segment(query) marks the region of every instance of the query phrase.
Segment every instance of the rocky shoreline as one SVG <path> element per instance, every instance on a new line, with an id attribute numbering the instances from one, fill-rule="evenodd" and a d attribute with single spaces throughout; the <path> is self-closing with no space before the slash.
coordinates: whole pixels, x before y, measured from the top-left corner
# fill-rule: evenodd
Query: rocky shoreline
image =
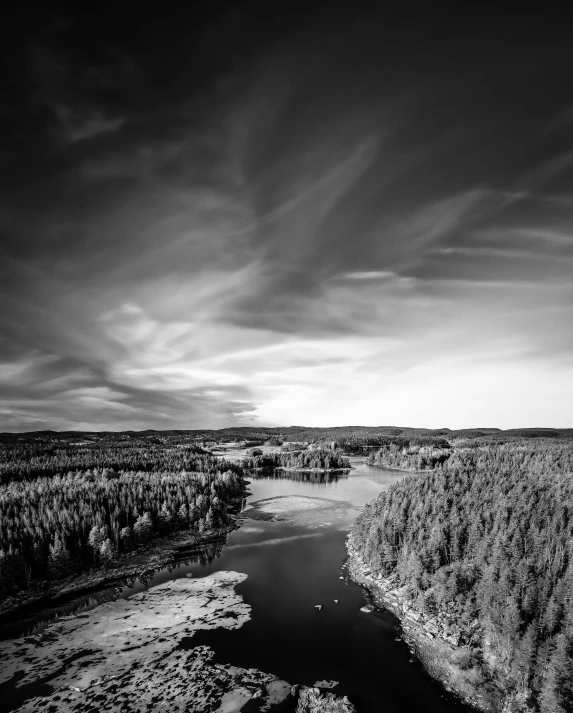
<path id="1" fill-rule="evenodd" d="M 227 535 L 239 526 L 234 518 L 232 522 L 224 527 L 199 533 L 187 531 L 181 531 L 166 537 L 154 539 L 147 545 L 129 553 L 118 555 L 111 567 L 96 569 L 53 582 L 40 582 L 31 589 L 13 595 L 0 602 L 0 626 L 7 615 L 12 618 L 19 615 L 20 611 L 41 603 L 48 607 L 56 607 L 59 600 L 64 600 L 73 596 L 79 597 L 93 593 L 104 588 L 123 587 L 125 582 L 153 574 L 155 570 L 173 563 L 187 556 L 191 557 L 199 552 L 203 546 L 211 544 L 224 544 Z"/>
<path id="2" fill-rule="evenodd" d="M 378 467 L 385 470 L 391 471 L 408 473 L 415 474 L 421 474 L 430 472 L 428 469 L 424 470 L 420 470 L 412 468 L 400 467 L 393 465 L 388 465 L 378 462 L 374 463 L 367 460 L 366 464 L 372 467 Z"/>
<path id="3" fill-rule="evenodd" d="M 80 690 L 74 687 L 63 687 L 48 697 L 37 697 L 27 701 L 17 709 L 19 713 L 39 713 L 56 709 L 60 713 L 83 713 L 88 710 L 103 713 L 146 713 L 150 710 L 183 713 L 192 710 L 198 713 L 237 713 L 241 711 L 294 711 L 298 713 L 356 713 L 356 709 L 346 696 L 340 696 L 317 687 L 293 686 L 273 675 L 253 669 L 246 669 L 226 664 L 213 664 L 213 650 L 205 646 L 199 646 L 189 650 L 177 651 L 164 662 L 154 661 L 148 666 L 133 669 L 124 674 L 105 676 Z M 156 676 L 159 667 L 160 679 Z"/>
<path id="4" fill-rule="evenodd" d="M 349 574 L 354 581 L 368 590 L 375 605 L 393 613 L 400 622 L 403 638 L 429 674 L 434 678 L 440 681 L 446 690 L 454 694 L 466 704 L 483 713 L 493 713 L 495 709 L 491 704 L 489 697 L 476 690 L 472 669 L 468 670 L 460 666 L 460 652 L 479 635 L 479 622 L 475 622 L 472 632 L 461 631 L 447 612 L 440 612 L 435 616 L 431 617 L 421 613 L 411 605 L 410 601 L 403 588 L 400 588 L 395 578 L 377 576 L 360 557 L 349 534 L 347 541 L 348 560 L 346 566 Z"/>
<path id="5" fill-rule="evenodd" d="M 168 581 L 124 599 L 106 602 L 88 612 L 60 618 L 41 632 L 0 643 L 0 695 L 7 710 L 16 710 L 20 713 L 104 711 L 108 713 L 141 713 L 152 710 L 180 713 L 190 710 L 206 713 L 237 713 L 241 711 L 294 711 L 304 713 L 355 713 L 355 708 L 348 698 L 328 691 L 337 682 L 321 681 L 311 687 L 292 685 L 270 673 L 213 662 L 213 650 L 203 645 L 193 646 L 196 631 L 221 628 L 238 629 L 250 619 L 251 608 L 234 590 L 248 575 L 230 571 L 218 571 L 202 578 L 184 577 Z"/>

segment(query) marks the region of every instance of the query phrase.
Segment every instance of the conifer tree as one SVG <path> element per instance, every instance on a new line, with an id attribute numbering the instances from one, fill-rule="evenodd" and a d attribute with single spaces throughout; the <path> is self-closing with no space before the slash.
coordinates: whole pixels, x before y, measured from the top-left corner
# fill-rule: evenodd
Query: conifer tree
<path id="1" fill-rule="evenodd" d="M 153 530 L 153 526 L 149 512 L 145 512 L 143 516 L 139 516 L 133 527 L 134 538 L 137 543 L 145 543 L 151 538 Z"/>
<path id="2" fill-rule="evenodd" d="M 61 579 L 72 573 L 72 563 L 70 555 L 64 540 L 59 534 L 56 534 L 54 541 L 49 548 L 48 565 L 47 571 L 49 579 Z"/>
<path id="3" fill-rule="evenodd" d="M 93 555 L 93 560 L 96 564 L 99 560 L 99 553 L 101 545 L 105 540 L 107 536 L 107 528 L 104 526 L 100 526 L 94 525 L 90 531 L 88 538 L 88 543 L 92 549 Z"/>
<path id="4" fill-rule="evenodd" d="M 128 551 L 132 549 L 134 544 L 134 537 L 132 528 L 130 526 L 126 526 L 119 531 L 119 536 L 122 541 L 123 545 L 125 551 Z"/>
<path id="5" fill-rule="evenodd" d="M 111 562 L 115 554 L 114 546 L 111 540 L 108 538 L 101 544 L 99 552 L 102 562 L 107 565 Z"/>

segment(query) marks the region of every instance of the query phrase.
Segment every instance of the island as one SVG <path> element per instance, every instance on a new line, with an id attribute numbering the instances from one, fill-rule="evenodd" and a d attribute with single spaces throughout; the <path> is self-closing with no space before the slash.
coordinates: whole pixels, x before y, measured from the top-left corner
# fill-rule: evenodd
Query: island
<path id="1" fill-rule="evenodd" d="M 328 448 L 316 448 L 311 450 L 298 450 L 264 453 L 245 457 L 242 462 L 243 467 L 249 470 L 265 470 L 269 471 L 280 470 L 288 470 L 304 472 L 322 471 L 327 472 L 343 472 L 351 469 L 349 460 L 339 452 Z"/>

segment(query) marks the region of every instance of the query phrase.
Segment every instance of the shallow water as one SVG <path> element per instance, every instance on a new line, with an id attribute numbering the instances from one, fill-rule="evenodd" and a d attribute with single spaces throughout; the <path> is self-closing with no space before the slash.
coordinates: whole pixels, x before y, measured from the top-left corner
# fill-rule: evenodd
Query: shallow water
<path id="1" fill-rule="evenodd" d="M 213 563 L 182 565 L 172 572 L 160 572 L 148 582 L 147 587 L 174 577 L 199 576 L 221 569 L 247 573 L 247 578 L 236 590 L 252 608 L 250 621 L 237 630 L 217 630 L 200 632 L 183 643 L 188 646 L 209 645 L 215 652 L 217 661 L 270 672 L 290 682 L 311 685 L 320 680 L 337 680 L 335 692 L 351 696 L 361 711 L 392 713 L 449 713 L 469 710 L 428 676 L 403 641 L 395 640 L 399 636 L 398 621 L 388 612 L 363 613 L 359 610 L 368 602 L 365 591 L 346 577 L 343 565 L 346 559 L 345 540 L 349 527 L 362 507 L 405 474 L 367 466 L 362 458 L 350 458 L 354 469 L 344 476 L 315 473 L 284 472 L 276 476 L 252 476 L 244 508 L 259 500 L 290 495 L 324 498 L 348 502 L 350 506 L 345 517 L 334 526 L 303 527 L 286 522 L 248 521 L 229 536 L 228 544 Z M 143 586 L 137 582 L 133 589 L 123 592 L 139 591 Z"/>
<path id="2" fill-rule="evenodd" d="M 237 571 L 249 576 L 235 589 L 251 607 L 251 619 L 239 629 L 200 631 L 182 642 L 183 646 L 208 645 L 215 651 L 216 661 L 270 672 L 292 683 L 311 685 L 320 680 L 334 680 L 340 682 L 333 691 L 351 696 L 361 711 L 393 713 L 439 713 L 469 711 L 426 674 L 399 636 L 397 620 L 387 612 L 364 613 L 359 610 L 367 601 L 365 590 L 345 578 L 345 539 L 350 525 L 363 505 L 403 477 L 402 473 L 365 466 L 363 458 L 351 458 L 354 469 L 345 476 L 314 473 L 282 473 L 274 477 L 252 476 L 244 508 L 263 499 L 285 496 L 324 498 L 349 503 L 343 516 L 333 524 L 315 523 L 311 526 L 290 523 L 247 520 L 240 529 L 231 533 L 221 554 L 212 561 L 182 563 L 159 571 L 147 582 L 138 582 L 122 591 L 123 598 L 171 579 L 190 576 L 201 577 L 218 570 Z"/>

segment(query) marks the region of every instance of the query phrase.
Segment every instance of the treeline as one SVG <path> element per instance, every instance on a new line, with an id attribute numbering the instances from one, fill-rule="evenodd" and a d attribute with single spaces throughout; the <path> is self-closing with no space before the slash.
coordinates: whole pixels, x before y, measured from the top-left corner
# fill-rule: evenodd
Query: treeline
<path id="1" fill-rule="evenodd" d="M 350 469 L 350 464 L 348 460 L 337 452 L 327 449 L 317 449 L 291 452 L 283 451 L 250 457 L 243 459 L 243 467 L 252 469 L 259 468 L 267 470 L 273 470 L 279 468 L 291 469 L 326 470 L 333 470 Z"/>
<path id="2" fill-rule="evenodd" d="M 176 445 L 138 439 L 129 440 L 104 438 L 100 440 L 72 442 L 47 439 L 0 444 L 0 485 L 15 480 L 26 480 L 63 473 L 92 469 L 110 469 L 128 471 L 167 471 L 171 472 L 192 471 L 215 474 L 221 470 L 220 460 L 196 445 Z M 225 468 L 240 472 L 238 467 L 228 463 Z"/>
<path id="3" fill-rule="evenodd" d="M 537 437 L 532 439 L 513 438 L 509 439 L 478 439 L 457 441 L 451 446 L 440 443 L 438 439 L 429 439 L 426 445 L 422 439 L 413 439 L 406 443 L 401 439 L 395 439 L 369 455 L 368 461 L 370 465 L 393 469 L 416 471 L 431 470 L 435 468 L 471 468 L 493 458 L 503 460 L 496 467 L 503 467 L 504 463 L 509 467 L 523 466 L 530 467 L 531 453 L 535 454 L 533 459 L 541 472 L 554 467 L 561 471 L 571 468 L 573 453 L 573 441 L 542 438 Z"/>
<path id="4" fill-rule="evenodd" d="M 325 443 L 355 438 L 390 438 L 400 436 L 404 438 L 444 438 L 448 441 L 475 438 L 503 439 L 532 438 L 573 438 L 573 429 L 542 428 L 501 430 L 497 428 L 479 428 L 452 430 L 447 428 L 433 429 L 391 426 L 347 426 L 326 428 L 294 426 L 288 427 L 236 427 L 214 430 L 210 429 L 190 430 L 103 432 L 66 432 L 40 431 L 25 433 L 0 433 L 0 444 L 9 445 L 50 443 L 60 447 L 82 443 L 86 444 L 119 443 L 138 445 L 186 446 L 199 445 L 204 441 L 215 442 L 228 441 L 262 443 L 270 440 L 291 441 L 310 443 Z"/>
<path id="5" fill-rule="evenodd" d="M 394 446 L 407 449 L 421 447 L 433 449 L 450 449 L 450 444 L 448 440 L 439 436 L 402 436 L 398 435 L 394 436 L 372 435 L 360 436 L 362 435 L 351 435 L 351 436 L 339 438 L 334 441 L 334 447 L 339 448 L 348 453 L 361 453 L 366 450 L 370 450 L 375 447 L 379 448 L 386 448 L 390 446 Z"/>
<path id="6" fill-rule="evenodd" d="M 192 530 L 200 532 L 227 523 L 229 507 L 242 497 L 244 488 L 240 468 L 224 472 L 118 471 L 96 469 L 28 480 L 17 480 L 0 487 L 0 597 L 29 587 L 37 580 L 57 580 L 110 561 L 119 552 L 127 551 L 157 535 L 165 535 L 175 530 Z"/>
<path id="7" fill-rule="evenodd" d="M 369 454 L 367 464 L 392 469 L 414 471 L 421 471 L 438 467 L 447 461 L 450 457 L 452 452 L 450 446 L 420 445 L 407 443 L 405 444 L 390 442 L 375 452 Z"/>
<path id="8" fill-rule="evenodd" d="M 494 699 L 520 702 L 506 710 L 538 710 L 544 713 L 562 713 L 573 710 L 573 452 L 570 442 L 528 441 L 455 451 L 440 468 L 422 476 L 407 476 L 366 507 L 353 526 L 352 539 L 361 556 L 377 574 L 394 577 L 406 589 L 415 607 L 430 614 L 443 613 L 454 617 L 466 637 L 464 668 L 469 669 L 477 687 L 490 692 Z"/>

